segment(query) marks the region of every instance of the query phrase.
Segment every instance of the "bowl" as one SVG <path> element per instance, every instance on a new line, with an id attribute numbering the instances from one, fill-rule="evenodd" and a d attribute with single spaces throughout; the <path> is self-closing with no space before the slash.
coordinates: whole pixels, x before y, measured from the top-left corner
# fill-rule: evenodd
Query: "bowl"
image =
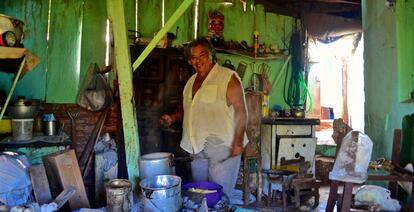
<path id="1" fill-rule="evenodd" d="M 221 199 L 224 193 L 223 192 L 223 187 L 220 185 L 216 183 L 210 182 L 190 182 L 192 183 L 187 183 L 182 186 L 182 190 L 187 191 L 191 193 L 198 193 L 189 191 L 190 188 L 201 189 L 212 190 L 216 190 L 216 192 L 204 194 L 207 200 L 207 204 L 209 208 L 214 207 Z"/>

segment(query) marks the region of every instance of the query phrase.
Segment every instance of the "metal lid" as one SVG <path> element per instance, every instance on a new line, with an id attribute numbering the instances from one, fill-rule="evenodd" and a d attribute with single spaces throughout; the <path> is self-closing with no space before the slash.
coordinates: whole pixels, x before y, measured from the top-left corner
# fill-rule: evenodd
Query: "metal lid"
<path id="1" fill-rule="evenodd" d="M 165 159 L 171 157 L 172 157 L 172 153 L 164 152 L 157 152 L 155 153 L 146 154 L 142 156 L 141 156 L 140 160 L 154 160 Z"/>

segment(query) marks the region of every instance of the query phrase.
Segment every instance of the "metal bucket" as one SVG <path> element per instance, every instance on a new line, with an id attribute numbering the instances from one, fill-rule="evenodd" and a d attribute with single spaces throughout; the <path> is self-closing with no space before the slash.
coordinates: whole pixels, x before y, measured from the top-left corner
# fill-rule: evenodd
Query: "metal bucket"
<path id="1" fill-rule="evenodd" d="M 152 153 L 141 156 L 139 160 L 139 167 L 141 179 L 152 177 L 159 175 L 170 175 L 175 174 L 174 169 L 173 158 L 173 154 L 165 152 L 155 152 L 157 153 Z"/>
<path id="2" fill-rule="evenodd" d="M 115 179 L 110 181 L 105 185 L 106 189 L 106 193 L 107 209 L 110 212 L 129 212 L 131 209 L 133 202 L 132 189 L 132 185 L 130 181 L 123 179 Z"/>
<path id="3" fill-rule="evenodd" d="M 177 176 L 173 175 L 158 175 L 160 176 L 150 177 L 145 179 L 140 182 L 142 192 L 145 199 L 144 204 L 145 211 L 154 211 L 171 212 L 175 212 L 180 210 L 182 205 L 181 188 L 181 178 Z"/>

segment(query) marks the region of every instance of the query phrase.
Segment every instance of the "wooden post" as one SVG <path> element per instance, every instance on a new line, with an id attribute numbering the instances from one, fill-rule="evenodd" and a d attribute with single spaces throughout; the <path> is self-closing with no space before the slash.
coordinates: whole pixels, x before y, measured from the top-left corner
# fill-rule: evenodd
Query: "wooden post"
<path id="1" fill-rule="evenodd" d="M 119 88 L 123 129 L 128 177 L 135 189 L 135 187 L 139 174 L 138 160 L 140 152 L 137 123 L 135 105 L 133 98 L 132 68 L 129 50 L 127 40 L 127 31 L 125 22 L 124 7 L 124 0 L 107 0 L 107 10 L 109 19 L 112 25 L 115 46 L 114 51 L 116 66 L 119 82 Z"/>
<path id="2" fill-rule="evenodd" d="M 24 65 L 26 61 L 26 57 L 24 57 L 22 61 L 18 71 L 14 78 L 12 86 L 9 92 L 9 94 L 6 100 L 0 113 L 0 119 L 1 121 L 5 112 L 11 97 L 15 89 L 17 82 L 19 79 L 23 69 Z"/>

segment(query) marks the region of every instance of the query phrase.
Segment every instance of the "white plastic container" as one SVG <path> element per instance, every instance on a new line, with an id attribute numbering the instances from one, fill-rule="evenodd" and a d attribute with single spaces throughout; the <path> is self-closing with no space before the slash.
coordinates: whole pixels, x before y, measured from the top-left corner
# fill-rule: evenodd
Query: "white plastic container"
<path id="1" fill-rule="evenodd" d="M 12 119 L 12 126 L 13 136 L 13 140 L 19 141 L 23 141 L 32 139 L 33 135 L 33 123 L 34 119 Z"/>

